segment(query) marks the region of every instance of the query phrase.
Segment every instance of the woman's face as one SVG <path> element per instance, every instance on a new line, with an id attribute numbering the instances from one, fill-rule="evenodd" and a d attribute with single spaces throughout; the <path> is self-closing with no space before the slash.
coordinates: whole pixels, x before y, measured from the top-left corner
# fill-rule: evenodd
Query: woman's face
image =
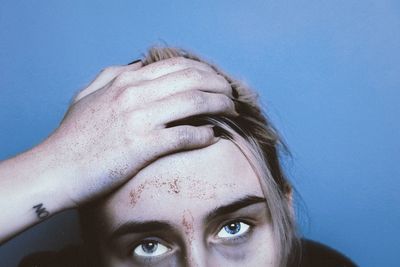
<path id="1" fill-rule="evenodd" d="M 100 207 L 99 215 L 106 225 L 100 236 L 100 254 L 106 266 L 256 266 L 274 266 L 276 248 L 273 241 L 272 230 L 265 200 L 257 177 L 245 156 L 231 141 L 222 139 L 215 144 L 203 149 L 185 152 L 164 157 L 145 168 L 119 190 L 108 198 Z"/>

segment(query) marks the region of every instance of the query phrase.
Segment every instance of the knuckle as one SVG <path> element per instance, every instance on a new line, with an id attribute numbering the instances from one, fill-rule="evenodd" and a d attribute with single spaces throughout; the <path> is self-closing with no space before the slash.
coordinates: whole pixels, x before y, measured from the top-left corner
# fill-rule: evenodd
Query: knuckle
<path id="1" fill-rule="evenodd" d="M 102 70 L 101 71 L 97 77 L 115 77 L 120 73 L 122 72 L 123 68 L 120 66 L 111 66 L 107 67 Z"/>
<path id="2" fill-rule="evenodd" d="M 207 63 L 203 62 L 199 62 L 208 72 L 213 73 L 218 73 L 216 69 Z"/>
<path id="3" fill-rule="evenodd" d="M 105 68 L 101 71 L 101 74 L 112 74 L 119 71 L 122 68 L 119 66 L 109 66 Z"/>
<path id="4" fill-rule="evenodd" d="M 182 56 L 178 57 L 176 57 L 165 60 L 165 64 L 168 66 L 181 66 L 185 68 L 191 68 L 196 67 L 204 70 L 205 71 L 214 73 L 216 72 L 214 68 L 208 64 L 204 62 L 194 59 L 187 58 Z"/>
<path id="5" fill-rule="evenodd" d="M 223 87 L 225 89 L 230 91 L 231 90 L 231 86 L 229 82 L 227 81 L 225 77 L 221 75 L 217 75 L 217 79 L 218 81 L 221 85 L 221 87 Z"/>
<path id="6" fill-rule="evenodd" d="M 213 136 L 213 132 L 212 128 L 208 127 L 202 127 L 200 132 L 199 130 L 198 138 L 201 143 L 206 143 L 210 138 L 211 137 Z"/>
<path id="7" fill-rule="evenodd" d="M 182 71 L 183 76 L 188 79 L 195 81 L 199 81 L 202 80 L 203 76 L 203 74 L 201 70 L 191 67 L 187 68 Z"/>
<path id="8" fill-rule="evenodd" d="M 218 97 L 219 99 L 217 101 L 218 106 L 225 110 L 226 109 L 230 109 L 234 108 L 234 104 L 232 100 L 227 96 L 225 95 L 219 95 Z"/>
<path id="9" fill-rule="evenodd" d="M 188 59 L 184 58 L 186 57 L 179 56 L 181 57 L 176 57 L 169 59 L 168 63 L 172 66 L 180 65 L 187 66 L 188 64 Z"/>
<path id="10" fill-rule="evenodd" d="M 189 101 L 193 106 L 194 108 L 198 110 L 205 106 L 207 103 L 207 99 L 204 93 L 197 91 L 193 91 L 192 93 L 188 94 Z"/>
<path id="11" fill-rule="evenodd" d="M 119 67 L 117 66 L 109 66 L 105 68 L 100 71 L 100 75 L 111 75 L 119 71 Z"/>
<path id="12" fill-rule="evenodd" d="M 118 105 L 123 108 L 127 108 L 133 105 L 136 97 L 136 91 L 135 86 L 131 86 L 129 87 L 125 87 L 121 90 L 119 94 L 117 94 L 116 99 L 117 105 Z"/>
<path id="13" fill-rule="evenodd" d="M 179 145 L 183 146 L 187 146 L 191 143 L 192 143 L 194 139 L 194 135 L 193 131 L 189 130 L 190 129 L 186 127 L 184 128 L 179 129 L 177 134 L 178 134 L 177 140 Z"/>
<path id="14" fill-rule="evenodd" d="M 130 124 L 127 124 L 133 128 L 137 128 L 137 125 L 141 125 L 141 129 L 142 130 L 147 129 L 149 125 L 146 124 L 150 121 L 147 120 L 145 112 L 142 111 L 144 110 L 141 110 L 137 109 L 139 110 L 135 110 L 132 112 L 127 112 L 127 120 L 129 123 Z M 140 129 L 134 129 L 138 131 L 140 130 Z"/>
<path id="15" fill-rule="evenodd" d="M 125 84 L 124 77 L 121 75 L 119 75 L 114 79 L 113 84 L 113 85 L 119 88 L 124 86 Z"/>
<path id="16" fill-rule="evenodd" d="M 207 131 L 205 135 L 203 135 L 203 142 L 205 143 L 209 142 L 214 139 L 214 132 L 213 128 L 209 127 L 208 126 Z"/>
<path id="17" fill-rule="evenodd" d="M 114 85 L 118 86 L 119 87 L 124 86 L 128 84 L 131 79 L 132 81 L 133 76 L 133 72 L 131 71 L 124 71 L 117 75 L 117 76 L 114 80 Z"/>

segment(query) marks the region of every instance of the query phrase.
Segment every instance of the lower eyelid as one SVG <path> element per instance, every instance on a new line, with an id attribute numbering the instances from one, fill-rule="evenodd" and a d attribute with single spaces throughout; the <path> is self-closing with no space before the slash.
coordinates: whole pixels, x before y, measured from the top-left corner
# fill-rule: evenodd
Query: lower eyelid
<path id="1" fill-rule="evenodd" d="M 177 252 L 177 247 L 158 238 L 154 238 L 150 239 L 151 238 L 147 239 L 143 239 L 139 242 L 138 242 L 131 246 L 128 253 L 128 257 L 138 259 L 140 259 L 140 261 L 151 261 L 153 258 L 155 262 L 156 261 L 164 257 L 168 257 L 173 254 Z M 139 246 L 146 240 L 150 240 L 155 241 L 164 246 L 167 247 L 167 251 L 164 254 L 155 256 L 143 256 L 135 254 L 134 250 Z"/>
<path id="2" fill-rule="evenodd" d="M 155 264 L 164 263 L 165 261 L 169 261 L 169 259 L 171 259 L 176 252 L 176 249 L 172 248 L 169 248 L 168 252 L 162 255 L 150 257 L 143 257 L 139 256 L 133 257 L 133 261 L 139 266 L 145 266 Z"/>
<path id="3" fill-rule="evenodd" d="M 248 239 L 249 239 L 250 235 L 253 233 L 255 226 L 254 224 L 249 222 L 245 220 L 236 220 L 236 221 L 244 223 L 248 225 L 249 225 L 249 229 L 244 233 L 241 235 L 229 238 L 226 238 L 216 237 L 214 242 L 220 244 L 224 244 L 222 243 L 229 244 L 235 244 L 240 243 Z M 224 226 L 221 227 L 223 227 L 227 224 L 225 222 Z M 221 229 L 223 229 L 222 228 L 218 228 Z"/>
<path id="4" fill-rule="evenodd" d="M 169 249 L 172 247 L 167 243 L 165 242 L 161 239 L 157 237 L 147 237 L 149 238 L 144 238 L 139 241 L 132 242 L 127 248 L 127 253 L 130 258 L 136 254 L 134 252 L 137 247 L 141 245 L 145 242 L 152 241 L 154 241 L 160 244 L 165 246 Z"/>
<path id="5" fill-rule="evenodd" d="M 157 247 L 155 248 L 162 251 L 163 252 L 157 252 L 162 254 L 157 255 L 139 255 L 136 250 L 139 249 L 139 251 L 144 249 L 143 248 L 144 243 L 142 243 L 137 246 L 133 249 L 133 254 L 137 256 L 145 258 L 149 258 L 163 255 L 167 253 L 170 249 L 169 246 L 167 246 L 161 243 L 161 242 L 155 241 L 156 242 L 152 241 L 152 242 L 156 243 Z"/>
<path id="6" fill-rule="evenodd" d="M 226 241 L 229 242 L 236 242 L 246 239 L 248 239 L 249 235 L 251 234 L 253 230 L 251 226 L 250 226 L 248 230 L 244 233 L 238 236 L 237 236 L 230 238 L 221 238 L 221 239 Z"/>

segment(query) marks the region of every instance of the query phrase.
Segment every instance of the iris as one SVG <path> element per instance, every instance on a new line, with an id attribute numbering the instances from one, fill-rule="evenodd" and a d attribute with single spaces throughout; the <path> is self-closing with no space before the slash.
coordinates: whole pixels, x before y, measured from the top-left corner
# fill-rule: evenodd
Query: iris
<path id="1" fill-rule="evenodd" d="M 156 242 L 150 241 L 145 243 L 144 243 L 140 246 L 142 246 L 142 250 L 146 253 L 150 254 L 155 252 L 157 250 L 158 244 Z"/>
<path id="2" fill-rule="evenodd" d="M 239 232 L 241 228 L 241 226 L 240 222 L 232 222 L 234 223 L 230 223 L 230 224 L 225 226 L 224 229 L 224 230 L 230 234 L 235 234 Z"/>

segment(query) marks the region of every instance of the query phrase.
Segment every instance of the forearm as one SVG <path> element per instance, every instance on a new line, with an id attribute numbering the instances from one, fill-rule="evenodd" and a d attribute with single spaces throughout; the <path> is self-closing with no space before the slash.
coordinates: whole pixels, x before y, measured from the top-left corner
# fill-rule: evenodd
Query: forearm
<path id="1" fill-rule="evenodd" d="M 0 243 L 4 242 L 21 231 L 62 210 L 75 207 L 110 193 L 131 178 L 141 169 L 162 156 L 180 151 L 201 148 L 215 143 L 218 139 L 209 125 L 179 125 L 168 127 L 171 123 L 206 114 L 218 114 L 226 116 L 237 116 L 230 83 L 206 64 L 196 61 L 183 58 L 174 58 L 142 67 L 141 63 L 120 67 L 109 68 L 102 72 L 94 82 L 77 96 L 59 127 L 44 143 L 16 157 L 0 163 Z"/>
<path id="2" fill-rule="evenodd" d="M 0 162 L 0 208 L 1 212 L 0 219 L 0 244 L 6 241 L 17 234 L 31 226 L 49 217 L 58 212 L 71 207 L 71 203 L 65 197 L 62 186 L 59 179 L 62 172 L 57 164 L 52 164 L 51 155 L 43 149 L 44 145 L 40 145 L 32 149 L 13 158 Z"/>

